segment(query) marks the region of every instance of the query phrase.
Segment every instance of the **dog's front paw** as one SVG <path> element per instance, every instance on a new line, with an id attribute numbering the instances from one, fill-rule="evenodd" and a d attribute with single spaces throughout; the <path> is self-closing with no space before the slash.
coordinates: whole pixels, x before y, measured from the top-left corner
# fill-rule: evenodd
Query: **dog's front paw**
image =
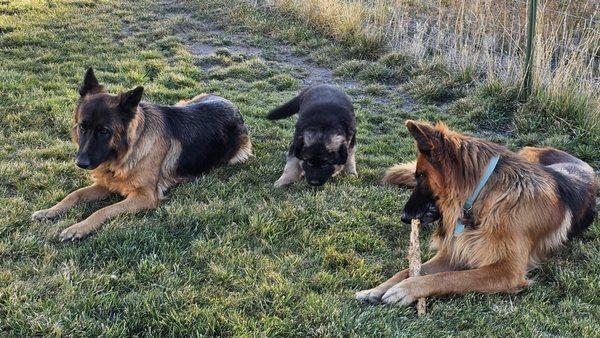
<path id="1" fill-rule="evenodd" d="M 363 290 L 356 293 L 355 294 L 355 298 L 360 301 L 375 304 L 380 302 L 383 295 L 384 295 L 385 291 L 381 290 L 376 289 L 378 288 L 372 288 L 374 289 Z"/>
<path id="2" fill-rule="evenodd" d="M 86 237 L 92 233 L 94 229 L 92 226 L 90 226 L 84 222 L 80 222 L 69 227 L 65 229 L 60 233 L 59 238 L 62 242 L 72 240 L 70 241 L 80 240 Z"/>
<path id="3" fill-rule="evenodd" d="M 417 297 L 418 285 L 412 281 L 413 278 L 409 278 L 395 285 L 386 292 L 381 299 L 382 302 L 388 304 L 395 304 L 408 305 L 412 303 L 417 300 L 418 296 Z"/>
<path id="4" fill-rule="evenodd" d="M 54 210 L 50 209 L 45 209 L 34 212 L 31 217 L 32 220 L 42 221 L 46 220 L 50 221 L 55 219 L 59 217 L 60 216 L 58 212 Z"/>

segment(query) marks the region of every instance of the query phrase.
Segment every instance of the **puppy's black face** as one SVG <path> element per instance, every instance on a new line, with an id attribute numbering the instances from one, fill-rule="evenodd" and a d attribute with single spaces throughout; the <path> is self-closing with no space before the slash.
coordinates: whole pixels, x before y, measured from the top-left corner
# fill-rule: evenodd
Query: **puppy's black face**
<path id="1" fill-rule="evenodd" d="M 345 140 L 341 135 L 330 135 L 318 133 L 306 133 L 302 136 L 298 137 L 295 141 L 294 154 L 298 159 L 302 160 L 302 168 L 308 183 L 314 186 L 320 186 L 326 183 L 336 171 L 338 167 L 345 164 L 348 156 L 348 152 Z"/>
<path id="2" fill-rule="evenodd" d="M 78 146 L 76 164 L 81 168 L 91 170 L 96 168 L 101 164 L 115 158 L 118 152 L 126 147 L 127 136 L 126 132 L 128 124 L 134 116 L 144 88 L 139 87 L 131 91 L 114 96 L 106 93 L 103 87 L 99 85 L 91 69 L 89 69 L 80 90 L 81 97 L 78 102 L 75 112 L 75 124 L 73 128 L 73 136 Z"/>

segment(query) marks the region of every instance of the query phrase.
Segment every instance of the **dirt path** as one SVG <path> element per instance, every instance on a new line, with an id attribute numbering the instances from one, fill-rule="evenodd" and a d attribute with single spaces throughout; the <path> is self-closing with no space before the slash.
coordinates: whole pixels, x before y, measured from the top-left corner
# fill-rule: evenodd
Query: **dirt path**
<path id="1" fill-rule="evenodd" d="M 177 29 L 176 34 L 184 43 L 192 54 L 199 57 L 212 55 L 220 49 L 225 48 L 233 53 L 241 53 L 250 57 L 257 57 L 277 63 L 279 67 L 296 69 L 302 76 L 297 79 L 303 87 L 324 83 L 336 84 L 346 89 L 352 89 L 360 86 L 357 82 L 341 79 L 334 76 L 331 70 L 314 64 L 306 57 L 292 54 L 293 47 L 273 41 L 267 46 L 250 43 L 250 36 L 242 33 L 231 33 L 219 28 L 218 24 L 213 21 L 199 19 L 194 16 L 179 2 L 172 0 L 165 0 L 158 3 L 164 10 L 164 16 L 175 23 Z M 194 34 L 201 31 L 207 39 L 204 41 L 196 41 Z M 227 41 L 226 45 L 218 42 L 218 41 Z M 213 39 L 214 43 L 205 41 Z"/>

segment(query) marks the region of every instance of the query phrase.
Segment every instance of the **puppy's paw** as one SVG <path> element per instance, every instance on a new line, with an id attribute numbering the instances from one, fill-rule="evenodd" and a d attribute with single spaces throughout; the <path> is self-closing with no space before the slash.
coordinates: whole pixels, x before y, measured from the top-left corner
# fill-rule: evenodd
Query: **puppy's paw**
<path id="1" fill-rule="evenodd" d="M 409 278 L 395 285 L 386 292 L 381 299 L 382 302 L 388 304 L 393 304 L 408 305 L 412 303 L 417 300 L 418 285 L 411 280 L 413 278 Z"/>
<path id="2" fill-rule="evenodd" d="M 286 180 L 279 179 L 274 183 L 274 187 L 278 188 L 283 187 L 288 185 L 293 182 L 291 182 Z"/>
<path id="3" fill-rule="evenodd" d="M 94 228 L 88 225 L 83 222 L 80 222 L 69 227 L 65 229 L 60 233 L 59 237 L 60 241 L 67 241 L 72 240 L 70 241 L 80 240 L 88 236 L 93 232 Z"/>
<path id="4" fill-rule="evenodd" d="M 56 219 L 60 216 L 58 212 L 54 210 L 50 209 L 45 209 L 34 212 L 31 217 L 32 220 L 43 221 L 47 220 L 50 221 Z"/>
<path id="5" fill-rule="evenodd" d="M 375 288 L 372 289 L 364 290 L 355 293 L 355 298 L 360 301 L 375 304 L 380 302 L 383 295 L 384 295 L 385 291 L 379 290 Z"/>
<path id="6" fill-rule="evenodd" d="M 357 177 L 358 177 L 358 174 L 356 170 L 350 170 L 352 171 L 347 171 L 346 174 L 350 176 Z"/>

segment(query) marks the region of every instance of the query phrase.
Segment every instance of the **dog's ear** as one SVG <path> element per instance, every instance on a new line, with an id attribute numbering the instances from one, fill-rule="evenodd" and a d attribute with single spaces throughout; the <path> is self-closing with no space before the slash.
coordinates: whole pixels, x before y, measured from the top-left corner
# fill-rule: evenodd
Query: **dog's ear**
<path id="1" fill-rule="evenodd" d="M 124 112 L 135 112 L 137 107 L 141 100 L 144 88 L 141 85 L 131 90 L 123 93 L 118 94 L 119 105 Z"/>
<path id="2" fill-rule="evenodd" d="M 299 135 L 295 137 L 294 140 L 292 147 L 293 149 L 293 153 L 296 158 L 301 159 L 302 157 L 302 153 L 304 146 L 304 137 L 301 135 Z"/>
<path id="3" fill-rule="evenodd" d="M 83 82 L 79 89 L 79 93 L 82 97 L 86 95 L 101 92 L 104 90 L 104 87 L 100 85 L 95 75 L 92 67 L 89 67 L 85 73 Z"/>
<path id="4" fill-rule="evenodd" d="M 347 162 L 348 154 L 348 149 L 346 143 L 342 143 L 336 155 L 336 164 L 341 165 L 345 164 Z"/>
<path id="5" fill-rule="evenodd" d="M 434 129 L 434 127 L 427 123 L 424 123 L 411 120 L 408 120 L 404 123 L 412 136 L 416 141 L 419 151 L 428 155 L 434 147 L 439 144 L 440 140 L 440 133 Z"/>

